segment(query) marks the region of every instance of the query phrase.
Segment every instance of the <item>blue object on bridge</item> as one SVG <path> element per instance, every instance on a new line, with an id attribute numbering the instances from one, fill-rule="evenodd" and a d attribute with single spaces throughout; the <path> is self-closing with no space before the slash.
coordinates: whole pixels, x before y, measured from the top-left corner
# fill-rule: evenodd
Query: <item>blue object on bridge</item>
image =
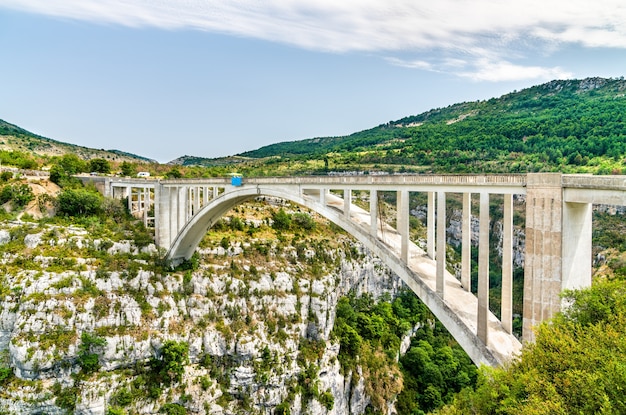
<path id="1" fill-rule="evenodd" d="M 231 185 L 234 186 L 241 186 L 242 184 L 242 175 L 234 173 L 232 173 L 231 176 L 232 176 L 231 181 Z"/>

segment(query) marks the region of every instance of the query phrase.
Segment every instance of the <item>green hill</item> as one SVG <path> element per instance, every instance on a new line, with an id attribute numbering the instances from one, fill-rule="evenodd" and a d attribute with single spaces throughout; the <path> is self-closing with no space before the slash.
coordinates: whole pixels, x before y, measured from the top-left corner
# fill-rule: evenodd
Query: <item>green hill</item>
<path id="1" fill-rule="evenodd" d="M 626 109 L 626 82 L 622 79 L 589 78 L 581 80 L 554 81 L 488 100 L 460 103 L 408 117 L 343 137 L 328 137 L 278 143 L 240 154 L 240 156 L 259 159 L 270 157 L 293 160 L 324 160 L 323 170 L 379 169 L 393 171 L 436 172 L 516 172 L 558 170 L 566 172 L 621 173 L 621 160 L 626 151 L 626 127 L 623 120 Z"/>
<path id="2" fill-rule="evenodd" d="M 140 156 L 118 150 L 113 150 L 95 149 L 71 144 L 58 141 L 37 135 L 17 126 L 0 119 L 0 150 L 16 152 L 39 156 L 58 156 L 70 153 L 75 154 L 81 158 L 86 160 L 96 158 L 101 158 L 113 161 L 146 162 L 154 162 L 153 160 Z"/>

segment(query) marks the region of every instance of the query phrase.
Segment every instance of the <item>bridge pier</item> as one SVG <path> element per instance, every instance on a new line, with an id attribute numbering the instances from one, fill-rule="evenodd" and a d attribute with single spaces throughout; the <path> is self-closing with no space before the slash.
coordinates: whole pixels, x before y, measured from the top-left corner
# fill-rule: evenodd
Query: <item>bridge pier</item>
<path id="1" fill-rule="evenodd" d="M 378 193 L 376 189 L 372 189 L 370 192 L 370 231 L 373 236 L 377 238 L 378 230 L 378 217 L 379 213 L 378 208 L 379 210 L 378 201 Z"/>
<path id="2" fill-rule="evenodd" d="M 487 344 L 488 340 L 489 294 L 489 227 L 490 223 L 489 208 L 489 193 L 480 193 L 479 228 L 479 242 L 478 287 L 478 304 L 477 327 L 477 334 L 480 340 Z"/>
<path id="3" fill-rule="evenodd" d="M 445 284 L 446 258 L 446 193 L 442 191 L 437 191 L 436 228 L 436 265 L 436 293 L 442 298 L 444 298 Z"/>
<path id="4" fill-rule="evenodd" d="M 563 239 L 563 207 L 561 177 L 560 173 L 545 173 L 543 174 L 529 174 L 527 182 L 526 217 L 526 246 L 524 288 L 523 337 L 524 341 L 534 341 L 532 327 L 551 317 L 561 309 L 560 293 L 562 289 Z"/>
<path id="5" fill-rule="evenodd" d="M 430 190 L 427 194 L 427 254 L 430 259 L 435 259 L 435 193 Z"/>
<path id="6" fill-rule="evenodd" d="M 512 326 L 512 312 L 513 308 L 512 299 L 513 275 L 513 194 L 505 194 L 503 204 L 503 218 L 502 222 L 503 230 L 502 261 L 501 306 L 501 320 L 504 330 L 509 333 L 513 333 Z"/>
<path id="7" fill-rule="evenodd" d="M 466 291 L 471 292 L 471 193 L 463 193 L 462 224 L 462 239 L 461 270 L 461 283 Z"/>
<path id="8" fill-rule="evenodd" d="M 400 235 L 400 258 L 405 263 L 409 263 L 409 194 L 408 190 L 402 190 L 397 192 L 397 205 L 396 209 L 397 217 L 396 221 L 397 225 L 397 229 Z"/>

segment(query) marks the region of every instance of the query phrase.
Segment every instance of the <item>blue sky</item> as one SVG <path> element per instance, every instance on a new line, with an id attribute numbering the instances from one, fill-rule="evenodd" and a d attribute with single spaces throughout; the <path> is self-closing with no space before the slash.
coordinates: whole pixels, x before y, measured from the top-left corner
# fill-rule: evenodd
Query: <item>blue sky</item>
<path id="1" fill-rule="evenodd" d="M 304 0 L 0 0 L 0 118 L 43 136 L 83 146 L 127 151 L 165 162 L 183 155 L 207 157 L 227 156 L 281 141 L 349 134 L 410 115 L 464 101 L 486 99 L 551 80 L 594 76 L 617 77 L 626 75 L 626 3 L 621 0 L 524 0 L 513 2 L 497 0 Z"/>

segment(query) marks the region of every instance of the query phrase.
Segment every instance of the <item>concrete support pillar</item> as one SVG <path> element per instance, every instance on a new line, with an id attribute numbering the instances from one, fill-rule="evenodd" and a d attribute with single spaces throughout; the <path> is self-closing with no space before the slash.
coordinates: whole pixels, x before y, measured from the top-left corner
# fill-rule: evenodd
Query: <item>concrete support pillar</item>
<path id="1" fill-rule="evenodd" d="M 524 284 L 523 341 L 534 341 L 532 327 L 545 320 L 550 318 L 560 310 L 560 294 L 562 287 L 562 214 L 563 209 L 561 173 L 536 173 L 527 175 L 526 220 L 526 246 Z"/>
<path id="2" fill-rule="evenodd" d="M 373 236 L 377 237 L 378 233 L 378 195 L 377 190 L 373 189 L 374 190 L 370 190 L 370 231 Z"/>
<path id="3" fill-rule="evenodd" d="M 217 198 L 219 195 L 219 188 L 217 187 L 213 187 L 213 199 Z"/>
<path id="4" fill-rule="evenodd" d="M 193 188 L 190 187 L 186 187 L 185 192 L 185 201 L 186 199 L 185 207 L 185 223 L 188 221 L 192 214 L 193 202 Z"/>
<path id="5" fill-rule="evenodd" d="M 132 204 L 133 197 L 132 192 L 132 187 L 127 185 L 125 195 L 126 193 L 128 208 L 129 212 L 133 213 Z"/>
<path id="6" fill-rule="evenodd" d="M 194 190 L 195 194 L 194 195 L 194 208 L 193 213 L 194 215 L 198 213 L 200 209 L 201 203 L 201 195 L 200 197 L 201 188 L 199 187 L 195 187 Z"/>
<path id="7" fill-rule="evenodd" d="M 440 297 L 444 298 L 445 282 L 446 256 L 446 205 L 445 192 L 439 191 L 437 193 L 437 221 L 436 228 L 437 232 L 436 243 L 436 292 Z"/>
<path id="8" fill-rule="evenodd" d="M 170 223 L 170 199 L 169 188 L 164 187 L 160 182 L 155 185 L 155 241 L 158 248 L 164 249 L 168 249 L 170 244 L 169 221 Z"/>
<path id="9" fill-rule="evenodd" d="M 435 259 L 435 192 L 428 192 L 427 197 L 427 254 L 430 259 Z"/>
<path id="10" fill-rule="evenodd" d="M 471 193 L 463 193 L 463 200 L 462 223 L 462 242 L 461 265 L 461 284 L 466 291 L 471 291 Z"/>
<path id="11" fill-rule="evenodd" d="M 103 196 L 108 197 L 114 197 L 114 188 L 112 185 L 112 181 L 110 178 L 106 178 L 105 181 L 104 187 Z"/>
<path id="12" fill-rule="evenodd" d="M 178 212 L 179 208 L 179 189 L 176 187 L 168 187 L 170 203 L 170 213 L 169 222 L 170 244 L 178 233 L 179 227 L 178 228 L 179 216 Z"/>
<path id="13" fill-rule="evenodd" d="M 489 193 L 480 193 L 479 234 L 479 253 L 478 276 L 478 304 L 477 327 L 477 333 L 478 337 L 483 343 L 487 344 L 488 340 L 488 325 L 489 303 L 489 224 L 490 220 L 489 213 Z"/>
<path id="14" fill-rule="evenodd" d="M 579 289 L 591 286 L 592 264 L 592 204 L 588 203 L 563 203 L 563 224 L 562 271 L 562 289 Z"/>
<path id="15" fill-rule="evenodd" d="M 400 257 L 403 262 L 408 263 L 409 255 L 408 257 L 409 245 L 409 192 L 406 190 L 397 191 L 397 204 L 396 209 L 397 217 L 396 221 L 397 225 L 397 229 L 400 234 L 401 240 Z"/>
<path id="16" fill-rule="evenodd" d="M 187 207 L 188 209 L 187 201 L 188 203 L 187 193 L 188 189 L 184 185 L 178 188 L 178 207 L 177 230 L 177 234 L 182 229 L 185 224 L 187 220 Z"/>
<path id="17" fill-rule="evenodd" d="M 146 213 L 150 208 L 151 202 L 151 193 L 150 189 L 146 187 L 146 188 L 143 189 L 143 200 L 144 206 L 143 204 L 143 209 Z"/>
<path id="18" fill-rule="evenodd" d="M 352 192 L 351 189 L 344 189 L 344 216 L 346 216 L 349 220 L 350 216 L 350 209 L 352 196 Z"/>
<path id="19" fill-rule="evenodd" d="M 320 204 L 325 207 L 326 205 L 326 199 L 327 189 L 320 189 Z"/>
<path id="20" fill-rule="evenodd" d="M 148 219 L 147 221 L 150 201 L 150 196 L 149 189 L 144 187 L 141 191 L 142 196 L 141 197 L 142 201 L 141 205 L 141 209 L 143 222 L 145 227 L 147 227 Z"/>
<path id="21" fill-rule="evenodd" d="M 501 319 L 502 325 L 505 331 L 512 334 L 512 311 L 513 307 L 512 302 L 513 272 L 513 194 L 504 194 L 503 225 L 502 267 Z"/>

